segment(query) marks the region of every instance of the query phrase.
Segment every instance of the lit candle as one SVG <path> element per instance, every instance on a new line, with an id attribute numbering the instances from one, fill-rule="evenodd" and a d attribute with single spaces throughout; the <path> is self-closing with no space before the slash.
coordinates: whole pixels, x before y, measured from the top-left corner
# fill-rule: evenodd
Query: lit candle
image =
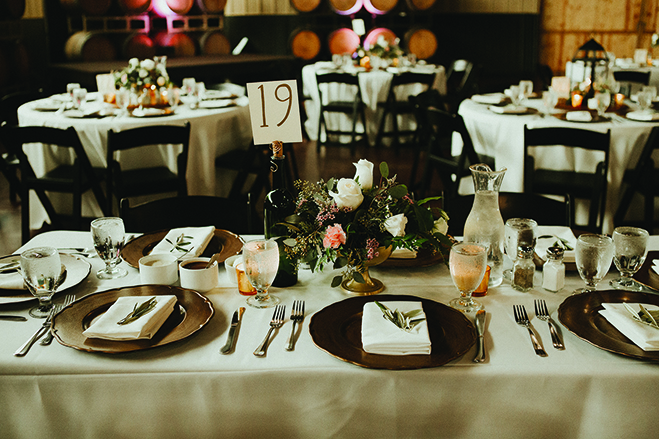
<path id="1" fill-rule="evenodd" d="M 624 94 L 620 93 L 616 93 L 614 97 L 615 103 L 615 105 L 619 107 L 623 106 L 625 97 Z"/>
<path id="2" fill-rule="evenodd" d="M 572 94 L 572 106 L 575 108 L 581 107 L 581 106 L 583 102 L 583 96 L 575 92 L 575 93 Z"/>

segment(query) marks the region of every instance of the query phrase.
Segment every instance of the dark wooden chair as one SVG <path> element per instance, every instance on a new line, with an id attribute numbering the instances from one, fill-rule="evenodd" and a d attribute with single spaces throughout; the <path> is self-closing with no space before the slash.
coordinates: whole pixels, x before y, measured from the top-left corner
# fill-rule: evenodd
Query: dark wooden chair
<path id="1" fill-rule="evenodd" d="M 622 93 L 629 97 L 632 94 L 633 90 L 641 86 L 647 85 L 649 84 L 650 76 L 651 72 L 631 71 L 624 71 L 614 71 L 613 73 L 614 77 L 617 82 L 621 83 L 621 88 L 620 93 Z"/>
<path id="2" fill-rule="evenodd" d="M 565 194 L 562 201 L 536 194 L 526 193 L 500 192 L 499 197 L 499 208 L 504 222 L 511 218 L 532 218 L 540 225 L 555 225 L 572 227 L 572 201 L 569 194 Z M 444 206 L 449 216 L 449 231 L 452 235 L 459 236 L 464 235 L 464 224 L 472 208 L 474 200 L 474 195 L 455 197 L 450 206 Z"/>
<path id="3" fill-rule="evenodd" d="M 108 130 L 107 155 L 107 174 L 106 181 L 108 194 L 107 201 L 107 212 L 112 213 L 114 209 L 113 197 L 119 202 L 122 198 L 175 192 L 180 196 L 187 195 L 186 173 L 190 133 L 190 122 L 182 126 L 166 125 L 154 125 L 125 130 L 118 132 Z M 166 166 L 147 167 L 127 170 L 123 170 L 117 157 L 117 153 L 138 148 L 148 148 L 153 152 L 157 151 L 158 145 L 181 145 L 181 151 L 177 157 L 177 173 L 173 172 Z"/>
<path id="4" fill-rule="evenodd" d="M 232 199 L 237 199 L 249 193 L 253 199 L 258 199 L 262 191 L 266 192 L 270 190 L 269 175 L 269 161 L 268 157 L 272 154 L 268 151 L 267 145 L 255 145 L 252 140 L 246 149 L 235 149 L 217 157 L 215 161 L 215 165 L 217 169 L 234 172 L 236 175 L 231 186 L 228 197 Z M 287 159 L 290 156 L 286 154 Z"/>
<path id="5" fill-rule="evenodd" d="M 634 195 L 639 194 L 643 197 L 644 211 L 644 216 L 642 221 L 638 225 L 646 229 L 651 233 L 657 224 L 654 219 L 655 197 L 659 196 L 659 169 L 655 169 L 655 163 L 652 157 L 654 151 L 659 149 L 659 127 L 654 127 L 651 132 L 644 146 L 635 168 L 625 172 L 622 181 L 624 189 L 621 191 L 622 195 L 618 207 L 614 216 L 614 226 L 631 225 L 630 221 L 626 221 L 625 217 L 632 203 Z"/>
<path id="6" fill-rule="evenodd" d="M 180 227 L 200 227 L 212 225 L 217 228 L 229 230 L 235 233 L 242 234 L 257 233 L 252 224 L 253 212 L 253 207 L 248 196 L 241 200 L 210 196 L 178 196 L 158 199 L 130 207 L 129 199 L 122 199 L 120 205 L 120 215 L 123 220 L 127 231 L 144 233 Z"/>
<path id="7" fill-rule="evenodd" d="M 317 149 L 324 145 L 329 146 L 349 146 L 354 155 L 357 139 L 367 142 L 366 129 L 365 106 L 362 100 L 358 76 L 346 73 L 325 73 L 316 75 L 317 82 L 321 105 L 319 115 Z M 329 87 L 343 86 L 348 87 L 354 92 L 353 98 L 348 100 L 332 100 L 329 96 Z M 332 113 L 348 115 L 351 119 L 351 127 L 349 131 L 328 123 L 327 116 Z M 344 143 L 341 139 L 342 136 L 350 136 L 350 143 Z M 357 132 L 358 121 L 362 123 L 363 131 Z M 325 132 L 325 139 L 321 136 Z M 330 140 L 331 137 L 338 140 Z"/>
<path id="8" fill-rule="evenodd" d="M 106 203 L 106 197 L 100 184 L 104 176 L 104 169 L 93 169 L 74 128 L 62 129 L 38 126 L 18 127 L 5 124 L 0 129 L 0 138 L 19 159 L 21 176 L 20 180 L 22 208 L 22 242 L 27 242 L 30 238 L 30 222 L 29 191 L 34 190 L 46 211 L 53 226 L 60 229 L 89 230 L 89 219 L 82 218 L 82 195 L 91 189 L 102 210 Z M 45 148 L 57 148 L 56 156 L 61 157 L 72 157 L 73 164 L 61 164 L 38 178 L 29 160 L 27 151 L 31 148 Z M 72 195 L 73 205 L 71 214 L 57 212 L 46 192 L 68 193 Z"/>
<path id="9" fill-rule="evenodd" d="M 430 90 L 435 80 L 435 73 L 425 73 L 405 72 L 393 76 L 385 102 L 378 103 L 378 107 L 382 108 L 383 112 L 381 117 L 376 140 L 376 145 L 381 146 L 384 138 L 388 137 L 393 139 L 393 145 L 398 147 L 402 144 L 401 139 L 406 138 L 410 138 L 414 136 L 416 129 L 402 130 L 399 127 L 399 116 L 409 115 L 408 116 L 414 117 L 415 111 L 414 105 L 409 100 L 410 94 L 404 95 L 399 89 L 416 84 L 425 87 L 424 91 Z M 392 121 L 392 130 L 386 130 L 388 118 Z"/>
<path id="10" fill-rule="evenodd" d="M 529 193 L 559 195 L 570 194 L 573 200 L 580 199 L 586 199 L 590 202 L 588 223 L 577 226 L 589 231 L 601 232 L 605 210 L 607 189 L 607 177 L 609 164 L 610 130 L 604 133 L 574 128 L 546 128 L 528 129 L 525 125 L 524 130 L 524 155 L 525 159 L 524 176 L 524 191 Z M 601 151 L 601 159 L 592 165 L 592 172 L 564 171 L 560 170 L 543 168 L 541 164 L 537 164 L 532 153 L 538 149 L 554 147 L 558 145 L 567 148 L 572 148 L 590 151 Z"/>
<path id="11" fill-rule="evenodd" d="M 478 83 L 480 70 L 479 66 L 468 60 L 463 59 L 459 59 L 452 62 L 449 66 L 446 73 L 447 81 L 447 90 L 446 99 L 448 108 L 446 109 L 452 113 L 457 112 L 460 103 L 474 94 L 478 93 Z"/>

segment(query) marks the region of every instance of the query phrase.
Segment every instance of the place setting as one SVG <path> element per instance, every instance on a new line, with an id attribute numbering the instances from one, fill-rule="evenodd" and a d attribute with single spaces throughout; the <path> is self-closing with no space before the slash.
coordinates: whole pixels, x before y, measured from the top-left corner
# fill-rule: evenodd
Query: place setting
<path id="1" fill-rule="evenodd" d="M 517 85 L 512 85 L 503 92 L 504 99 L 500 94 L 478 95 L 475 99 L 472 95 L 472 100 L 479 103 L 487 103 L 487 101 L 494 101 L 498 98 L 501 98 L 498 103 L 488 104 L 488 110 L 496 114 L 511 115 L 520 115 L 537 114 L 538 110 L 532 107 L 521 105 L 524 101 L 530 99 L 533 95 L 533 81 L 523 80 Z"/>

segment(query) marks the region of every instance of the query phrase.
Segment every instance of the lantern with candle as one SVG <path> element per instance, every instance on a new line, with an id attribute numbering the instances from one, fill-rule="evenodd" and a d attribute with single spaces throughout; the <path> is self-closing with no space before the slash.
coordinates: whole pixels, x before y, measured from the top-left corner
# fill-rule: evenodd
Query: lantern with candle
<path id="1" fill-rule="evenodd" d="M 572 59 L 572 74 L 570 75 L 573 82 L 582 83 L 586 82 L 590 85 L 596 82 L 598 78 L 606 78 L 610 75 L 608 74 L 609 66 L 609 59 L 606 51 L 598 42 L 591 38 L 591 39 L 579 48 Z M 592 86 L 583 91 L 583 97 L 586 101 L 594 96 L 595 91 Z"/>

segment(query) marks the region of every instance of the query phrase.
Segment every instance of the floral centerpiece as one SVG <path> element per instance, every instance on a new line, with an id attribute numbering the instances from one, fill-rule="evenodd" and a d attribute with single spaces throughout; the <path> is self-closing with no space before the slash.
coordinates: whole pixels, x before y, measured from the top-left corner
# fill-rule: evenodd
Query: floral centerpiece
<path id="1" fill-rule="evenodd" d="M 360 45 L 356 50 L 353 56 L 357 59 L 358 63 L 363 67 L 370 68 L 378 68 L 372 62 L 374 58 L 378 58 L 388 64 L 392 64 L 395 68 L 398 64 L 399 60 L 404 54 L 403 50 L 399 46 L 397 38 L 395 42 L 391 43 L 381 34 L 377 39 L 375 44 L 367 50 Z"/>
<path id="2" fill-rule="evenodd" d="M 128 89 L 139 95 L 142 104 L 154 106 L 167 104 L 166 99 L 167 94 L 166 90 L 172 86 L 166 67 L 166 57 L 162 56 L 151 59 L 138 60 L 136 57 L 130 59 L 127 67 L 115 73 L 114 71 L 115 85 L 118 89 L 123 88 Z"/>
<path id="3" fill-rule="evenodd" d="M 308 263 L 313 271 L 322 269 L 327 264 L 332 263 L 334 268 L 344 268 L 344 273 L 333 278 L 332 287 L 341 285 L 345 288 L 346 281 L 369 283 L 368 268 L 371 262 L 395 249 L 402 248 L 415 251 L 421 249 L 438 252 L 445 258 L 453 242 L 447 237 L 448 217 L 443 210 L 430 208 L 426 204 L 440 197 L 428 198 L 417 202 L 410 195 L 406 186 L 397 182 L 395 175 L 390 178 L 388 165 L 384 162 L 380 164 L 380 185 L 373 185 L 373 163 L 363 159 L 356 163 L 356 173 L 354 178 L 331 179 L 327 182 L 296 181 L 297 196 L 295 213 L 285 220 L 291 231 L 291 238 L 285 240 L 286 250 L 303 262 Z"/>

